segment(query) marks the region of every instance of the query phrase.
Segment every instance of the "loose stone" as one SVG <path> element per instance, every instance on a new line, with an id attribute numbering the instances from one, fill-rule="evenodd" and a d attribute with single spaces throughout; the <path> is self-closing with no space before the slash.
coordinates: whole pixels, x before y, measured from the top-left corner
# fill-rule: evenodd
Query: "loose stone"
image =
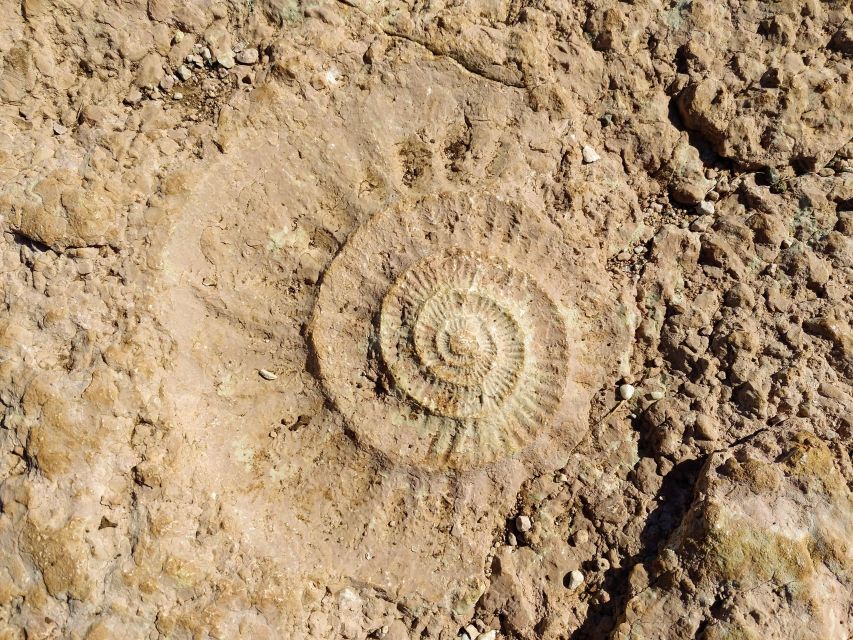
<path id="1" fill-rule="evenodd" d="M 185 81 L 189 79 L 192 75 L 192 71 L 185 65 L 181 65 L 177 70 L 176 74 L 177 74 L 181 81 Z"/>
<path id="2" fill-rule="evenodd" d="M 221 55 L 216 59 L 217 64 L 221 67 L 225 69 L 232 69 L 235 65 L 235 60 L 233 52 L 229 52 Z"/>
<path id="3" fill-rule="evenodd" d="M 255 48 L 251 48 L 240 51 L 236 56 L 236 60 L 239 64 L 248 65 L 252 65 L 256 64 L 259 60 L 259 51 Z"/>
<path id="4" fill-rule="evenodd" d="M 585 164 L 590 164 L 599 161 L 601 158 L 599 154 L 590 146 L 586 145 L 582 149 L 583 160 Z"/>
<path id="5" fill-rule="evenodd" d="M 621 384 L 618 390 L 619 395 L 622 400 L 629 400 L 635 395 L 636 389 L 633 385 L 629 384 Z"/>
<path id="6" fill-rule="evenodd" d="M 715 211 L 714 203 L 709 200 L 703 200 L 696 206 L 696 212 L 702 215 L 713 215 Z"/>
<path id="7" fill-rule="evenodd" d="M 270 371 L 265 369 L 260 369 L 258 373 L 263 378 L 267 380 L 275 380 L 278 376 Z"/>
<path id="8" fill-rule="evenodd" d="M 584 577 L 583 573 L 578 570 L 574 570 L 569 573 L 567 585 L 566 584 L 567 588 L 573 591 L 577 589 L 584 581 Z"/>
<path id="9" fill-rule="evenodd" d="M 532 522 L 529 516 L 521 515 L 516 518 L 515 523 L 516 528 L 518 531 L 523 533 L 529 531 L 532 527 Z"/>
<path id="10" fill-rule="evenodd" d="M 134 87 L 130 89 L 130 90 L 124 99 L 124 103 L 129 106 L 134 106 L 138 104 L 142 99 L 142 94 L 139 89 Z"/>

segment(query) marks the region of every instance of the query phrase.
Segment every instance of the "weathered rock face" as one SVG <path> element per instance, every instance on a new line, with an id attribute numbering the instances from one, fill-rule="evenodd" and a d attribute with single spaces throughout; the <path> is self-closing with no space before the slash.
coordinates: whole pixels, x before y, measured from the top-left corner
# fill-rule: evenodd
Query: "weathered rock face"
<path id="1" fill-rule="evenodd" d="M 741 446 L 710 456 L 697 481 L 697 497 L 679 528 L 674 533 L 651 568 L 651 583 L 628 602 L 623 619 L 613 638 L 663 638 L 692 633 L 701 638 L 756 637 L 793 637 L 812 638 L 843 637 L 848 631 L 846 613 L 853 558 L 845 532 L 851 527 L 851 494 L 834 463 L 828 446 L 810 433 L 793 431 L 778 443 L 761 434 L 754 443 L 764 447 Z M 688 597 L 696 605 L 684 616 L 682 602 Z"/>
<path id="2" fill-rule="evenodd" d="M 853 371 L 853 96 L 850 3 L 627 3 L 395 2 L 49 2 L 0 2 L 0 527 L 0 638 L 537 638 L 846 638 L 850 636 Z"/>

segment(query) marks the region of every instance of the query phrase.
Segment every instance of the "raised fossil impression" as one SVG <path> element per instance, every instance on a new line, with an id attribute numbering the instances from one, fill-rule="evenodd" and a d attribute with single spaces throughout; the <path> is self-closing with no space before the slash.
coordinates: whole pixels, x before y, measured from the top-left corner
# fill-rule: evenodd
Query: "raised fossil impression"
<path id="1" fill-rule="evenodd" d="M 559 229 L 534 212 L 493 197 L 443 194 L 396 206 L 375 216 L 354 233 L 324 275 L 311 326 L 311 338 L 323 385 L 360 442 L 394 459 L 429 468 L 462 468 L 482 466 L 522 450 L 536 440 L 558 434 L 569 441 L 576 438 L 585 426 L 589 392 L 579 381 L 586 354 L 582 315 L 573 302 L 581 282 L 576 282 L 577 267 Z"/>

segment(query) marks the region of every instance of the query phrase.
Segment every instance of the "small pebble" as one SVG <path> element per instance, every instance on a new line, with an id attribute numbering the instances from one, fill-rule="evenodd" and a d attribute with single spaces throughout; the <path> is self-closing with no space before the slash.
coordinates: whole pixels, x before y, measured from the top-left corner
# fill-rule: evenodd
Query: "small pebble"
<path id="1" fill-rule="evenodd" d="M 142 99 L 142 94 L 138 88 L 132 88 L 128 93 L 124 99 L 124 103 L 129 106 L 134 106 L 138 104 Z"/>
<path id="2" fill-rule="evenodd" d="M 475 640 L 495 640 L 497 634 L 497 630 L 491 630 L 479 635 Z"/>
<path id="3" fill-rule="evenodd" d="M 256 64 L 259 60 L 259 51 L 255 48 L 251 48 L 240 51 L 236 56 L 236 62 L 240 64 L 247 65 L 252 65 Z"/>
<path id="4" fill-rule="evenodd" d="M 54 123 L 53 128 L 53 130 L 54 134 L 58 135 L 62 135 L 66 133 L 67 132 L 67 128 L 63 125 L 60 123 Z"/>
<path id="5" fill-rule="evenodd" d="M 232 69 L 235 65 L 235 60 L 233 52 L 229 52 L 219 56 L 216 60 L 217 64 L 221 67 L 225 69 Z"/>
<path id="6" fill-rule="evenodd" d="M 660 400 L 664 398 L 666 393 L 662 390 L 655 390 L 650 393 L 650 397 L 654 400 Z"/>
<path id="7" fill-rule="evenodd" d="M 476 639 L 480 634 L 480 632 L 478 628 L 472 624 L 469 624 L 464 627 L 465 632 L 468 636 L 468 637 L 472 639 Z"/>
<path id="8" fill-rule="evenodd" d="M 710 226 L 712 222 L 712 218 L 709 216 L 701 216 L 698 217 L 690 223 L 689 227 L 692 231 L 699 232 L 703 232 L 707 230 Z"/>
<path id="9" fill-rule="evenodd" d="M 275 380 L 278 376 L 270 371 L 265 369 L 260 369 L 258 372 L 261 377 L 267 380 Z"/>
<path id="10" fill-rule="evenodd" d="M 523 533 L 529 531 L 532 527 L 532 522 L 529 516 L 523 515 L 519 515 L 515 520 L 515 526 L 518 531 Z"/>
<path id="11" fill-rule="evenodd" d="M 636 389 L 633 385 L 629 384 L 621 384 L 618 390 L 619 395 L 622 400 L 629 400 L 635 395 Z"/>
<path id="12" fill-rule="evenodd" d="M 606 558 L 600 557 L 596 559 L 596 566 L 598 570 L 602 572 L 607 571 L 610 567 L 610 562 Z"/>
<path id="13" fill-rule="evenodd" d="M 165 92 L 169 92 L 173 87 L 175 83 L 175 78 L 171 75 L 165 75 L 161 80 L 159 84 L 160 89 Z"/>
<path id="14" fill-rule="evenodd" d="M 572 544 L 576 547 L 580 545 L 585 544 L 589 539 L 589 532 L 585 529 L 581 529 L 574 533 L 571 540 Z"/>
<path id="15" fill-rule="evenodd" d="M 584 577 L 583 573 L 577 570 L 574 570 L 569 573 L 567 585 L 566 584 L 567 588 L 573 591 L 577 589 L 584 581 Z"/>
<path id="16" fill-rule="evenodd" d="M 590 164 L 599 161 L 601 158 L 599 154 L 590 146 L 586 145 L 582 149 L 583 160 L 585 164 Z"/>
<path id="17" fill-rule="evenodd" d="M 172 97 L 174 100 L 179 101 L 183 99 L 183 94 L 179 92 L 175 92 Z"/>
<path id="18" fill-rule="evenodd" d="M 696 212 L 701 215 L 713 215 L 715 211 L 715 207 L 714 203 L 709 200 L 703 200 L 696 206 Z"/>
<path id="19" fill-rule="evenodd" d="M 192 71 L 186 65 L 182 65 L 177 69 L 176 73 L 178 77 L 181 81 L 185 81 L 189 79 L 192 75 Z"/>

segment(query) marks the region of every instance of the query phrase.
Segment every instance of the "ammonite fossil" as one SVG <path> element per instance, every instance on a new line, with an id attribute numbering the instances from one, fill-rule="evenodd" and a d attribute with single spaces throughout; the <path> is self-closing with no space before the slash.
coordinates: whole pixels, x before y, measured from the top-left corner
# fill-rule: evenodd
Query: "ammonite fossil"
<path id="1" fill-rule="evenodd" d="M 568 440 L 580 434 L 582 420 L 573 419 L 572 406 L 584 407 L 587 399 L 577 384 L 577 371 L 584 348 L 572 299 L 571 253 L 556 227 L 533 212 L 493 197 L 442 194 L 395 207 L 375 216 L 352 235 L 324 275 L 311 328 L 311 338 L 324 388 L 360 441 L 392 458 L 429 468 L 463 468 L 485 465 L 520 451 L 539 438 L 558 432 Z"/>

